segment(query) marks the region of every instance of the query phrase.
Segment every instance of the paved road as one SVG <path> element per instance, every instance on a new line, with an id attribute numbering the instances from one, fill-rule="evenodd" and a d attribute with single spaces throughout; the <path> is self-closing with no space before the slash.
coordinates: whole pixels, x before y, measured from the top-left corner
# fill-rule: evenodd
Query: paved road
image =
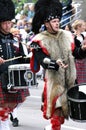
<path id="1" fill-rule="evenodd" d="M 32 87 L 30 88 L 31 96 L 27 98 L 27 100 L 19 107 L 18 112 L 19 123 L 19 127 L 12 127 L 11 123 L 10 121 L 11 130 L 44 130 L 44 127 L 47 125 L 49 125 L 49 121 L 45 120 L 42 116 L 42 113 L 40 109 L 41 99 L 41 94 L 43 87 L 43 82 L 42 80 L 38 80 L 39 83 L 38 88 L 34 87 Z M 65 123 L 66 124 L 62 125 L 62 129 L 60 130 L 86 130 L 86 123 L 78 123 L 74 121 L 70 120 L 69 121 L 65 121 Z"/>

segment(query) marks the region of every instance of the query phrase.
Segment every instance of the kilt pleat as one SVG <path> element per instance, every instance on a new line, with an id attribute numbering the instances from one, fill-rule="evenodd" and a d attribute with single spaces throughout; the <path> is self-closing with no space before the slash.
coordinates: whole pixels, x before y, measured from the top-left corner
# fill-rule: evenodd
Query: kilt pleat
<path id="1" fill-rule="evenodd" d="M 25 99 L 26 97 L 30 95 L 28 87 L 27 89 L 19 89 L 16 93 L 12 93 L 6 92 L 2 90 L 2 86 L 0 82 L 0 104 L 7 103 L 17 103 L 15 104 L 22 103 Z"/>
<path id="2" fill-rule="evenodd" d="M 83 60 L 76 60 L 75 62 L 76 66 L 77 80 L 78 84 L 82 83 L 86 83 L 86 59 L 81 59 Z"/>

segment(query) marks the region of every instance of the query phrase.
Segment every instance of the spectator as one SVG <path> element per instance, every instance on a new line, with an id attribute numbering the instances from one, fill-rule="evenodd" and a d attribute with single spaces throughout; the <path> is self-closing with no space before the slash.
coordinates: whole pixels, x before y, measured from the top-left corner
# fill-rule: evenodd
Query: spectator
<path id="1" fill-rule="evenodd" d="M 82 34 L 85 30 L 85 24 L 84 20 L 79 20 L 81 19 L 77 20 L 72 24 L 74 31 L 75 38 L 74 36 L 74 38 L 75 48 L 73 52 L 74 58 L 75 56 L 75 60 L 77 75 L 77 82 L 78 84 L 82 83 L 86 83 L 86 37 Z"/>
<path id="2" fill-rule="evenodd" d="M 29 5 L 29 9 L 27 19 L 29 22 L 29 19 L 32 19 L 34 15 L 34 4 L 30 4 L 32 5 Z"/>
<path id="3" fill-rule="evenodd" d="M 70 23 L 65 26 L 65 30 L 72 32 L 72 27 Z"/>

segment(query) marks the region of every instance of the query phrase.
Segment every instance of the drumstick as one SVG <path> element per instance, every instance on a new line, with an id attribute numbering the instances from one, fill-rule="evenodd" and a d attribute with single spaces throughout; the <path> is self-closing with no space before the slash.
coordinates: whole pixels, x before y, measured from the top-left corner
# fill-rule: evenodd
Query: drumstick
<path id="1" fill-rule="evenodd" d="M 22 56 L 17 56 L 19 57 L 16 57 L 5 60 L 5 62 L 7 62 L 17 59 L 22 58 Z"/>

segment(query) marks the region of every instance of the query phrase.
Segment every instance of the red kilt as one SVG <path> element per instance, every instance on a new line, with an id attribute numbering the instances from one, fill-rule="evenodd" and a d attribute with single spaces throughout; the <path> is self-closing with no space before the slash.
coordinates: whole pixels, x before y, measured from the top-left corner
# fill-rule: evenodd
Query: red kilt
<path id="1" fill-rule="evenodd" d="M 21 103 L 26 99 L 24 98 L 30 95 L 28 87 L 27 89 L 20 89 L 15 93 L 9 93 L 2 90 L 2 87 L 0 82 L 0 104 L 9 103 L 7 104 L 12 103 L 16 103 L 16 104 Z"/>
<path id="2" fill-rule="evenodd" d="M 77 76 L 77 80 L 78 84 L 82 83 L 86 83 L 86 59 L 81 59 L 83 60 L 77 60 L 75 61 L 76 67 Z"/>

